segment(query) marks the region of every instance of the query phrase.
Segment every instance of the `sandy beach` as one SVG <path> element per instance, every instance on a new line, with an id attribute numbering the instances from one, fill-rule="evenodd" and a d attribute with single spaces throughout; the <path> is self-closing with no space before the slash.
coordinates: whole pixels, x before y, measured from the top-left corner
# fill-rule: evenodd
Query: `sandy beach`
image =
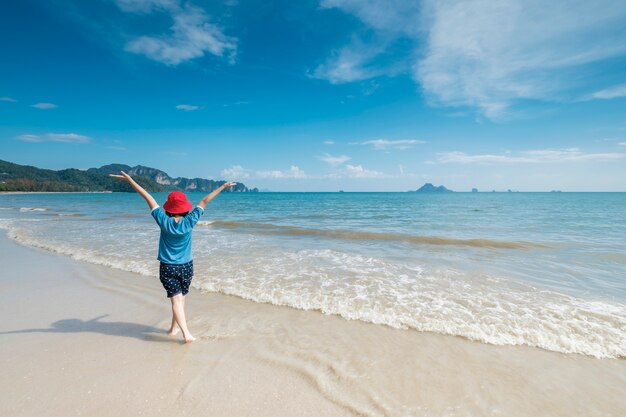
<path id="1" fill-rule="evenodd" d="M 183 415 L 240 416 L 436 416 L 440 415 L 575 416 L 620 416 L 626 408 L 626 361 L 556 353 L 528 347 L 486 345 L 457 337 L 399 329 L 284 307 L 254 303 L 234 297 L 192 290 L 187 300 L 189 326 L 199 340 L 188 346 L 165 335 L 170 315 L 169 305 L 157 279 L 77 261 L 41 250 L 21 246 L 1 234 L 0 257 L 3 267 L 0 277 L 0 308 L 5 319 L 0 326 L 0 354 L 4 377 L 0 378 L 0 414 L 5 416 L 136 415 L 159 416 Z"/>
<path id="2" fill-rule="evenodd" d="M 0 150 L 0 417 L 626 417 L 626 0 L 501 1 L 372 0 L 254 1 L 147 0 L 65 1 L 3 1 L 0 14 L 0 80 Z"/>

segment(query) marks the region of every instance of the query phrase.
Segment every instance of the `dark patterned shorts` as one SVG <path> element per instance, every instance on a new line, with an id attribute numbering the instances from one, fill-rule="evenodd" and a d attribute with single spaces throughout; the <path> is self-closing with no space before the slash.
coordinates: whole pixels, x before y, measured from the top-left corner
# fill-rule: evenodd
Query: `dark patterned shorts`
<path id="1" fill-rule="evenodd" d="M 193 276 L 193 261 L 183 264 L 169 264 L 161 262 L 160 265 L 160 280 L 167 293 L 168 298 L 178 294 L 186 295 L 189 291 L 189 289 Z"/>

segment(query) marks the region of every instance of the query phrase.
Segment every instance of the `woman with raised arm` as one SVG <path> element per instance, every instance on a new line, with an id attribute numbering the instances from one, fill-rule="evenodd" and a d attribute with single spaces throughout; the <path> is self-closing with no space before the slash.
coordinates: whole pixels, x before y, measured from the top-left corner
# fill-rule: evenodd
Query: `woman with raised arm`
<path id="1" fill-rule="evenodd" d="M 194 209 L 184 193 L 176 191 L 170 193 L 166 202 L 160 207 L 152 196 L 123 171 L 118 175 L 110 173 L 111 177 L 117 178 L 127 181 L 146 201 L 150 208 L 152 216 L 161 229 L 159 244 L 158 259 L 160 263 L 159 278 L 171 301 L 172 311 L 172 319 L 169 334 L 175 336 L 180 330 L 186 344 L 195 340 L 187 327 L 184 309 L 185 297 L 188 292 L 193 276 L 193 265 L 191 248 L 192 244 L 192 231 L 209 202 L 225 189 L 237 184 L 233 182 L 226 182 L 201 200 Z"/>

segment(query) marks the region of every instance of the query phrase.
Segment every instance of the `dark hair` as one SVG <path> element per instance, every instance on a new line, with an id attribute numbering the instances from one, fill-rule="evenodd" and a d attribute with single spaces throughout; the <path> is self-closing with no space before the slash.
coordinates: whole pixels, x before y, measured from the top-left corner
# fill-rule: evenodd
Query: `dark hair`
<path id="1" fill-rule="evenodd" d="M 165 212 L 168 217 L 179 216 L 185 217 L 189 212 L 182 213 L 178 214 L 174 214 L 166 211 Z"/>

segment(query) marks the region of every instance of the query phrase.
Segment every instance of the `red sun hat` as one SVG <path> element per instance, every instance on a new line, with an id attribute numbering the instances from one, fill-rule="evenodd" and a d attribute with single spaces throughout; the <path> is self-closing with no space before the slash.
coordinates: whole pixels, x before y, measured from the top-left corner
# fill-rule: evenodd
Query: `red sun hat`
<path id="1" fill-rule="evenodd" d="M 183 192 L 177 191 L 169 193 L 167 201 L 163 205 L 164 210 L 172 214 L 180 214 L 188 212 L 192 209 L 192 205 L 187 199 L 186 195 Z"/>

